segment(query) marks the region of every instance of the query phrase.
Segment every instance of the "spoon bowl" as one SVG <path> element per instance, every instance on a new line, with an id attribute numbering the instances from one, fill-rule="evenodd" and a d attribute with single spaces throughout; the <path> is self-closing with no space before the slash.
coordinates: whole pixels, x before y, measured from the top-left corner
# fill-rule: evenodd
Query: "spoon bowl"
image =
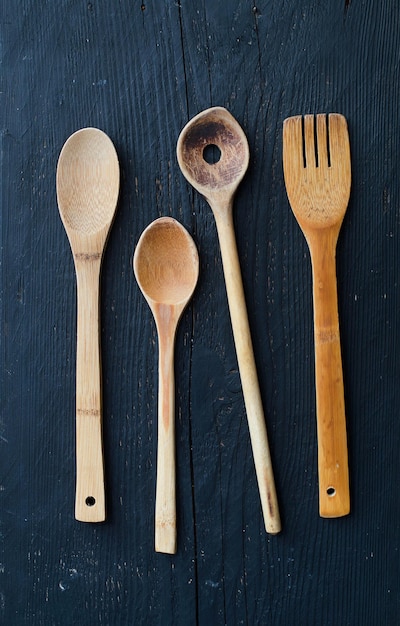
<path id="1" fill-rule="evenodd" d="M 218 234 L 234 338 L 247 415 L 255 465 L 267 533 L 276 534 L 281 528 L 279 512 L 265 422 L 247 313 L 235 236 L 232 211 L 234 194 L 247 169 L 249 161 L 249 150 L 246 136 L 235 118 L 223 107 L 214 107 L 197 114 L 182 130 L 177 143 L 177 159 L 182 172 L 190 184 L 205 197 L 214 214 Z M 211 147 L 216 147 L 217 156 L 209 162 L 207 151 Z"/>
<path id="2" fill-rule="evenodd" d="M 196 247 L 191 237 L 184 227 L 173 218 L 165 217 L 153 221 L 143 232 L 136 247 L 133 263 L 136 280 L 153 314 L 158 332 L 159 356 L 158 429 L 156 501 L 155 520 L 155 551 L 172 554 L 176 552 L 176 509 L 175 432 L 174 422 L 175 405 L 174 362 L 174 347 L 176 331 L 179 320 L 194 291 L 197 282 L 199 270 L 199 260 Z"/>
<path id="3" fill-rule="evenodd" d="M 224 107 L 213 107 L 202 112 L 192 119 L 180 134 L 177 145 L 177 154 L 178 162 L 182 172 L 191 185 L 209 201 L 222 195 L 229 198 L 233 195 L 247 170 L 249 162 L 249 151 L 247 139 L 242 129 L 230 113 Z M 211 147 L 216 147 L 213 160 L 207 159 L 207 150 Z"/>
<path id="4" fill-rule="evenodd" d="M 79 237 L 90 237 L 101 232 L 106 235 L 113 219 L 119 192 L 119 165 L 114 145 L 106 134 L 97 128 L 84 128 L 71 135 L 64 145 L 59 158 L 57 170 L 57 196 L 60 214 L 69 237 L 75 240 Z"/>
<path id="5" fill-rule="evenodd" d="M 101 264 L 108 234 L 115 213 L 119 191 L 119 166 L 116 151 L 109 137 L 97 128 L 84 128 L 71 135 L 62 148 L 58 161 L 56 182 L 58 204 L 61 218 L 68 236 L 74 260 L 77 283 L 77 347 L 76 370 L 76 485 L 75 518 L 81 521 L 98 522 L 105 520 L 104 468 L 102 435 L 101 376 L 99 322 L 99 288 Z"/>
<path id="6" fill-rule="evenodd" d="M 134 258 L 134 268 L 137 281 L 146 299 L 151 306 L 161 303 L 177 306 L 188 301 L 191 296 L 198 277 L 198 257 L 196 248 L 192 239 L 185 229 L 174 218 L 159 218 L 146 228 L 139 241 Z"/>

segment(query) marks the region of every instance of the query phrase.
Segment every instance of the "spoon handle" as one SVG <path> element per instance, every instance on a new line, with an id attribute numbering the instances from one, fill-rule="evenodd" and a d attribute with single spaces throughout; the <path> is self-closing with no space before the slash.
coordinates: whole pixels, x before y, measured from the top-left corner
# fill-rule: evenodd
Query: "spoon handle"
<path id="1" fill-rule="evenodd" d="M 219 239 L 229 307 L 234 338 L 249 428 L 255 466 L 266 530 L 273 535 L 281 531 L 281 524 L 265 421 L 252 344 L 239 262 L 234 230 L 232 214 L 232 204 L 227 207 L 213 208 Z"/>
<path id="2" fill-rule="evenodd" d="M 74 255 L 77 280 L 77 352 L 76 375 L 76 487 L 75 516 L 77 520 L 88 522 L 100 522 L 105 520 L 105 500 L 102 434 L 101 375 L 99 321 L 99 299 L 100 255 Z"/>
<path id="3" fill-rule="evenodd" d="M 155 551 L 171 554 L 175 554 L 177 545 L 176 516 L 176 480 L 175 457 L 175 389 L 174 366 L 174 345 L 177 320 L 175 316 L 175 305 L 158 304 L 156 313 L 159 347 L 158 425 L 157 464 L 156 498 L 155 513 Z"/>
<path id="4" fill-rule="evenodd" d="M 309 241 L 312 262 L 313 282 L 315 361 L 316 395 L 319 487 L 319 508 L 321 517 L 339 517 L 349 514 L 350 507 L 347 442 L 343 377 L 340 342 L 335 257 L 335 237 L 333 242 L 329 231 L 325 234 L 321 230 L 314 245 Z"/>

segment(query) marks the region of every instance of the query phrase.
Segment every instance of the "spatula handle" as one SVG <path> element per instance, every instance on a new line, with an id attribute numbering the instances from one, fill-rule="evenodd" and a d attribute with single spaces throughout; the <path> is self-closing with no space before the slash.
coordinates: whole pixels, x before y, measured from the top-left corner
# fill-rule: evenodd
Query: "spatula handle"
<path id="1" fill-rule="evenodd" d="M 100 340 L 99 329 L 99 292 L 100 260 L 98 255 L 86 255 L 81 258 L 75 258 L 75 263 L 77 278 L 77 352 L 76 375 L 76 487 L 75 516 L 77 520 L 88 522 L 100 522 L 105 520 L 105 499 L 102 430 L 101 373 Z"/>
<path id="2" fill-rule="evenodd" d="M 155 518 L 155 551 L 170 554 L 176 553 L 177 541 L 176 518 L 176 480 L 175 457 L 175 388 L 174 365 L 174 343 L 177 320 L 174 315 L 174 306 L 159 304 L 157 312 L 157 320 L 159 347 L 159 357 L 158 416 L 157 469 Z"/>
<path id="3" fill-rule="evenodd" d="M 349 514 L 350 508 L 347 441 L 343 378 L 339 327 L 335 254 L 335 244 L 329 234 L 324 242 L 320 235 L 318 244 L 311 248 L 313 275 L 314 327 L 317 429 L 318 449 L 319 497 L 320 517 L 339 517 Z"/>
<path id="4" fill-rule="evenodd" d="M 233 223 L 231 205 L 218 211 L 213 207 L 219 239 L 232 326 L 249 428 L 254 460 L 265 524 L 267 532 L 275 534 L 281 531 L 281 525 L 271 459 L 264 414 L 258 380 L 249 325 Z"/>

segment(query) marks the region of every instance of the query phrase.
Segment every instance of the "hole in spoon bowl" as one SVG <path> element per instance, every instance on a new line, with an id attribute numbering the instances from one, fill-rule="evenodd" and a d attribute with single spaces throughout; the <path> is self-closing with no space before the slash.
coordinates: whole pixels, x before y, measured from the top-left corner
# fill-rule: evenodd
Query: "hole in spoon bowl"
<path id="1" fill-rule="evenodd" d="M 215 144 L 211 143 L 213 144 L 210 144 L 206 145 L 203 151 L 203 158 L 208 164 L 213 165 L 214 165 L 220 161 L 221 157 L 221 151 L 219 147 Z"/>

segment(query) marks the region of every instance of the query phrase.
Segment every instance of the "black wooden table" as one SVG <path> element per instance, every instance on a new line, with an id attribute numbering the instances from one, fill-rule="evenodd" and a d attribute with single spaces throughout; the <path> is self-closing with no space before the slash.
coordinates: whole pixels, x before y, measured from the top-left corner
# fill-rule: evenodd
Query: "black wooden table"
<path id="1" fill-rule="evenodd" d="M 44 1 L 3 2 L 1 29 L 3 81 L 1 114 L 2 124 L 1 288 L 0 623 L 7 625 L 240 625 L 397 625 L 399 612 L 399 463 L 400 419 L 399 322 L 400 198 L 399 165 L 400 12 L 398 0 L 226 1 Z M 351 515 L 331 520 L 319 518 L 310 260 L 307 246 L 288 205 L 282 170 L 282 122 L 289 115 L 334 111 L 347 116 L 351 142 L 353 181 L 351 199 L 339 239 L 337 269 L 351 480 Z M 120 202 L 104 259 L 102 279 L 102 334 L 104 430 L 108 517 L 104 524 L 83 524 L 74 519 L 75 458 L 74 441 L 76 287 L 72 256 L 58 212 L 55 191 L 55 169 L 61 147 L 72 131 L 93 125 L 110 134 L 122 165 Z M 282 518 L 283 532 L 275 537 L 265 534 L 234 346 L 214 220 L 208 205 L 181 176 L 175 154 L 177 137 L 185 123 L 198 112 L 213 105 L 226 106 L 246 131 L 251 151 L 250 169 L 238 192 L 235 207 L 235 227 Z M 176 411 L 178 551 L 174 557 L 153 551 L 157 391 L 157 339 L 153 320 L 132 273 L 132 255 L 141 232 L 154 218 L 167 215 L 177 218 L 194 237 L 200 256 L 200 280 L 193 299 L 181 321 L 176 342 Z"/>

